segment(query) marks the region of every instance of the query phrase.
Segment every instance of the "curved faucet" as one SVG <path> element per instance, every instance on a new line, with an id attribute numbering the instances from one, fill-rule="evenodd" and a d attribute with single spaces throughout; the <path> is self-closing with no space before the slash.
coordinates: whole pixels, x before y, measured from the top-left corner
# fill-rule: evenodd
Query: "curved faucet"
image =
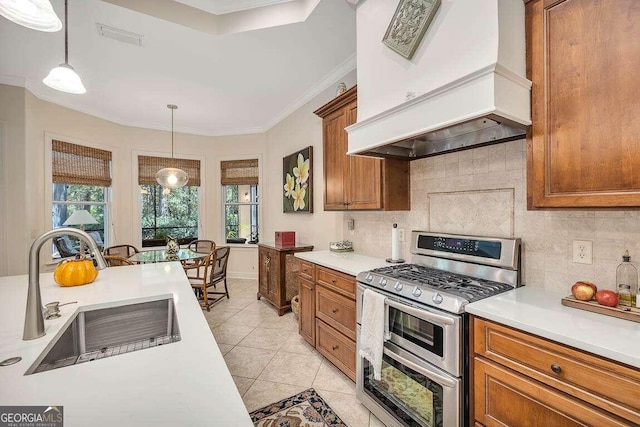
<path id="1" fill-rule="evenodd" d="M 32 244 L 29 252 L 28 291 L 23 336 L 23 340 L 30 340 L 45 336 L 43 310 L 42 304 L 39 279 L 40 257 L 40 249 L 45 242 L 54 237 L 65 235 L 73 235 L 88 243 L 91 256 L 96 260 L 98 269 L 103 269 L 107 267 L 106 263 L 95 241 L 90 235 L 83 231 L 78 229 L 67 227 L 50 230 L 46 232 L 37 238 Z"/>

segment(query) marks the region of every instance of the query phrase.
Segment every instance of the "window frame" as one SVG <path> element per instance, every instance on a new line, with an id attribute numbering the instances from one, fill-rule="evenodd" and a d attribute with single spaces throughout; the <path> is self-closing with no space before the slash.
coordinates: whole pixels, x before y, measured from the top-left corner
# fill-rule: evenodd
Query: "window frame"
<path id="1" fill-rule="evenodd" d="M 142 206 L 142 200 L 140 196 L 140 189 L 138 171 L 138 166 L 139 156 L 147 156 L 171 158 L 170 153 L 157 151 L 139 150 L 131 150 L 132 188 L 132 206 L 135 210 L 132 220 L 132 234 L 137 243 L 136 246 L 142 248 L 142 222 L 141 218 Z M 197 239 L 203 239 L 206 234 L 206 227 L 203 221 L 205 214 L 206 174 L 206 160 L 204 156 L 192 155 L 179 152 L 174 152 L 174 157 L 179 158 L 196 160 L 200 160 L 200 185 L 198 188 L 198 231 Z M 151 250 L 164 248 L 165 244 L 161 246 L 145 246 L 143 250 Z"/>
<path id="2" fill-rule="evenodd" d="M 64 203 L 67 204 L 91 204 L 104 203 L 105 207 L 104 216 L 105 220 L 104 241 L 105 245 L 114 241 L 114 229 L 112 217 L 116 204 L 113 195 L 114 180 L 113 173 L 113 164 L 117 151 L 117 147 L 92 142 L 81 139 L 49 132 L 45 132 L 44 135 L 44 206 L 45 208 L 43 213 L 44 217 L 45 230 L 50 230 L 52 227 L 51 215 L 54 203 L 53 198 L 53 177 L 52 179 L 53 140 L 57 140 L 88 147 L 111 151 L 112 157 L 110 168 L 112 181 L 111 186 L 105 188 L 105 202 L 67 202 L 55 201 L 56 204 Z M 54 260 L 52 251 L 45 251 L 44 262 L 49 264 Z"/>
<path id="3" fill-rule="evenodd" d="M 221 237 L 221 243 L 227 246 L 244 248 L 251 247 L 257 247 L 257 244 L 241 243 L 226 243 L 226 226 L 225 211 L 226 201 L 224 189 L 225 185 L 221 185 L 221 162 L 226 161 L 247 160 L 254 159 L 258 159 L 258 192 L 259 196 L 257 205 L 258 225 L 258 242 L 264 241 L 263 228 L 264 219 L 263 218 L 263 204 L 261 199 L 264 199 L 264 191 L 266 187 L 263 175 L 263 155 L 254 153 L 252 154 L 247 154 L 228 156 L 221 156 L 216 159 L 217 165 L 217 172 L 216 181 L 219 194 L 218 200 L 221 201 L 219 210 L 220 218 L 219 232 Z"/>

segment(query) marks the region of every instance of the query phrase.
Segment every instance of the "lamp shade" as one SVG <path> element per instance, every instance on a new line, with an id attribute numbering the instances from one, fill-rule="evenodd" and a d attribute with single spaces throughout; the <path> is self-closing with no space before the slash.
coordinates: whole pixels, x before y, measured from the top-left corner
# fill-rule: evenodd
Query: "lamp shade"
<path id="1" fill-rule="evenodd" d="M 99 224 L 95 219 L 88 211 L 84 210 L 77 210 L 72 213 L 72 215 L 62 224 L 66 226 L 73 225 Z"/>
<path id="2" fill-rule="evenodd" d="M 0 0 L 0 14 L 11 21 L 28 28 L 40 31 L 51 32 L 59 31 L 62 27 L 61 21 L 56 14 L 49 0 Z"/>
<path id="3" fill-rule="evenodd" d="M 83 84 L 79 76 L 69 64 L 64 63 L 52 69 L 49 73 L 43 80 L 44 84 L 56 90 L 73 94 L 82 94 L 86 93 L 86 89 Z"/>
<path id="4" fill-rule="evenodd" d="M 164 168 L 160 170 L 156 173 L 156 180 L 162 187 L 171 189 L 175 189 L 180 188 L 186 185 L 188 181 L 188 175 L 182 169 L 169 167 L 170 168 Z"/>

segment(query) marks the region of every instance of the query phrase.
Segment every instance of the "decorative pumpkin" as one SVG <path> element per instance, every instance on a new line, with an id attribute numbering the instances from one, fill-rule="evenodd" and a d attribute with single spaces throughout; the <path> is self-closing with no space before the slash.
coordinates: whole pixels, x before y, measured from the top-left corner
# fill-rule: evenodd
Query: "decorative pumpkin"
<path id="1" fill-rule="evenodd" d="M 88 284 L 94 281 L 98 275 L 98 271 L 95 267 L 92 260 L 81 256 L 77 256 L 76 259 L 71 259 L 61 262 L 56 268 L 54 272 L 54 279 L 56 283 L 62 287 L 78 286 Z"/>

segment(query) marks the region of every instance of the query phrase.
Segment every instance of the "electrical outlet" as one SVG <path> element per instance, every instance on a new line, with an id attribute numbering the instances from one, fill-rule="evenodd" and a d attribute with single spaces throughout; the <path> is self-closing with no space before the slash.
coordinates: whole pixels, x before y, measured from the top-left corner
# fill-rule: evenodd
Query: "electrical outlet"
<path id="1" fill-rule="evenodd" d="M 347 228 L 350 232 L 351 231 L 355 229 L 355 220 L 353 219 L 348 219 L 347 224 Z"/>
<path id="2" fill-rule="evenodd" d="M 398 229 L 398 239 L 400 242 L 404 242 L 405 240 L 405 230 L 403 229 Z"/>
<path id="3" fill-rule="evenodd" d="M 593 250 L 592 241 L 574 240 L 573 243 L 573 263 L 589 264 L 593 264 Z"/>

